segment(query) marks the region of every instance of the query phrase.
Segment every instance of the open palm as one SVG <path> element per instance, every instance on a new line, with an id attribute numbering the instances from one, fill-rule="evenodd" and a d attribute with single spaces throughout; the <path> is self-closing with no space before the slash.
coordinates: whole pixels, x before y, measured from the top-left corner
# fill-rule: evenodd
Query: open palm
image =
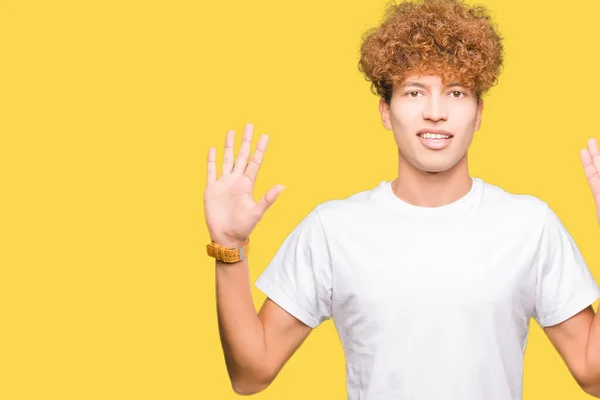
<path id="1" fill-rule="evenodd" d="M 228 131 L 226 138 L 221 177 L 217 180 L 216 151 L 214 147 L 209 150 L 207 169 L 207 183 L 204 193 L 204 203 L 205 217 L 211 239 L 218 244 L 234 247 L 243 244 L 269 207 L 283 189 L 283 185 L 277 185 L 268 191 L 266 195 L 255 203 L 253 194 L 255 183 L 268 143 L 268 135 L 262 135 L 259 139 L 251 160 L 249 158 L 254 126 L 247 124 L 245 128 L 238 155 L 234 163 L 234 143 L 235 135 L 234 131 Z"/>
<path id="2" fill-rule="evenodd" d="M 595 201 L 598 224 L 600 224 L 600 155 L 596 139 L 592 138 L 588 140 L 588 149 L 582 149 L 580 153 L 581 159 L 584 169 L 585 175 L 587 179 Z"/>

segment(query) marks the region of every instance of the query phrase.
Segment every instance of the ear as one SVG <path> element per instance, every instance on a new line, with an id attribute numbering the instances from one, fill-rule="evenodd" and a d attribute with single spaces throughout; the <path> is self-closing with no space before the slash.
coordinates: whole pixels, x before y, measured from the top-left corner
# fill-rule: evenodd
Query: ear
<path id="1" fill-rule="evenodd" d="M 382 97 L 379 102 L 379 109 L 381 116 L 383 126 L 388 130 L 392 130 L 392 127 L 390 119 L 390 105 L 386 103 L 384 98 Z"/>
<path id="2" fill-rule="evenodd" d="M 482 115 L 484 107 L 484 103 L 482 99 L 480 99 L 478 104 L 477 111 L 476 123 L 475 127 L 475 131 L 478 131 L 480 128 L 482 120 Z"/>

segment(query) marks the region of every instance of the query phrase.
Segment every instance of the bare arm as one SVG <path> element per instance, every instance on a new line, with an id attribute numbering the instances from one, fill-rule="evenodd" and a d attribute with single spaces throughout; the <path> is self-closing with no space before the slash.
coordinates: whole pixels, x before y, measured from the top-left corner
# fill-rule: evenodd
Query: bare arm
<path id="1" fill-rule="evenodd" d="M 251 394 L 265 389 L 273 380 L 285 363 L 308 335 L 311 329 L 270 300 L 266 300 L 258 315 L 254 307 L 249 280 L 248 257 L 242 261 L 234 263 L 216 262 L 216 281 L 217 307 L 219 330 L 227 368 L 234 391 L 241 394 Z M 251 160 L 249 159 L 253 128 L 249 123 L 245 128 L 238 156 L 234 163 L 234 131 L 229 131 L 226 137 L 221 178 L 217 179 L 216 148 L 211 148 L 208 153 L 207 184 L 204 194 L 204 208 L 207 225 L 211 239 L 216 243 L 228 247 L 239 247 L 244 244 L 256 225 L 284 188 L 279 184 L 270 190 L 256 204 L 253 199 L 254 186 L 268 142 L 268 135 L 261 135 Z"/>
<path id="2" fill-rule="evenodd" d="M 234 264 L 226 264 L 216 260 L 216 278 L 217 308 L 220 336 L 228 372 L 234 391 L 240 394 L 251 394 L 264 390 L 274 379 L 284 365 L 310 333 L 311 328 L 294 317 L 268 298 L 264 302 L 257 316 L 252 299 L 248 269 L 248 257 L 245 260 Z"/>
<path id="3" fill-rule="evenodd" d="M 597 380 L 599 371 L 597 366 L 599 361 L 598 352 L 598 345 L 600 342 L 597 338 L 600 326 L 600 319 L 595 318 L 595 314 L 592 307 L 589 306 L 572 317 L 554 326 L 545 327 L 544 331 L 552 344 L 558 352 L 577 382 L 587 393 L 596 397 L 600 396 Z"/>
<path id="4" fill-rule="evenodd" d="M 583 390 L 592 396 L 600 399 L 600 314 L 594 312 L 592 306 L 588 306 L 572 317 L 556 325 L 544 328 L 546 334 L 565 362 L 571 373 Z M 595 201 L 597 221 L 600 225 L 600 153 L 596 139 L 588 139 L 588 148 L 582 149 L 580 155 L 583 168 Z"/>

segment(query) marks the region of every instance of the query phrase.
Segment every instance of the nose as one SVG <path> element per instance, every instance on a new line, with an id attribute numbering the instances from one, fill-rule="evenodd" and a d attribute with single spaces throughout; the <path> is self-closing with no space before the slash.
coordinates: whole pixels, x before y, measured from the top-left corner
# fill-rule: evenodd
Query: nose
<path id="1" fill-rule="evenodd" d="M 443 99 L 438 96 L 429 96 L 426 102 L 425 106 L 423 110 L 423 118 L 434 121 L 447 120 L 448 116 L 447 109 L 446 105 Z"/>

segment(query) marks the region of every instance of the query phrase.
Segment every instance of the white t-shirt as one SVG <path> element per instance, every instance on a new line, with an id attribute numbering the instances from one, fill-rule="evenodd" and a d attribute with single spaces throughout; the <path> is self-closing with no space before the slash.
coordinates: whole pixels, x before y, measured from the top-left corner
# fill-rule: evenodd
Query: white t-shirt
<path id="1" fill-rule="evenodd" d="M 542 328 L 564 321 L 600 298 L 600 290 L 569 233 L 547 204 L 533 196 L 511 194 L 478 178 L 474 178 L 469 193 L 452 204 L 439 207 L 418 207 L 402 201 L 392 191 L 391 182 L 383 181 L 373 189 L 355 194 L 346 199 L 326 201 L 312 210 L 289 235 L 255 284 L 271 299 L 297 318 L 313 328 L 332 317 L 345 352 L 348 399 L 353 400 L 484 400 L 522 400 L 523 359 L 531 316 Z"/>

